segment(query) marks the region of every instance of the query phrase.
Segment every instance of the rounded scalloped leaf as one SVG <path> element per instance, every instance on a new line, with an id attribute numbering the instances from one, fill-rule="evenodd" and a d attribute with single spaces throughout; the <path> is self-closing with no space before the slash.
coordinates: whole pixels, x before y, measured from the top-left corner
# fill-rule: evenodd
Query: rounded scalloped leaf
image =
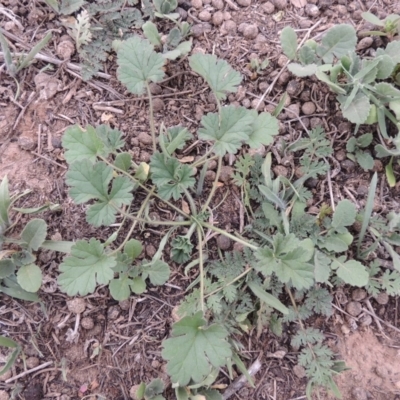
<path id="1" fill-rule="evenodd" d="M 41 285 L 42 281 L 42 274 L 41 270 L 37 265 L 33 264 L 24 265 L 20 267 L 17 273 L 17 280 L 19 284 L 22 288 L 28 292 L 33 292 L 33 293 L 38 291 Z"/>

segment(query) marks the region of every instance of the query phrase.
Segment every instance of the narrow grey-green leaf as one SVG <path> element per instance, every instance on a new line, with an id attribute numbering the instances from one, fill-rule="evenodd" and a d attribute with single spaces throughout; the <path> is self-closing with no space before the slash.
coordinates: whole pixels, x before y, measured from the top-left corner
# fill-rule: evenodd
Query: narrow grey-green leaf
<path id="1" fill-rule="evenodd" d="M 162 42 L 161 41 L 161 37 L 157 29 L 157 27 L 153 22 L 149 21 L 148 21 L 142 25 L 142 29 L 144 34 L 146 37 L 153 45 L 157 46 L 161 46 Z"/>
<path id="2" fill-rule="evenodd" d="M 379 19 L 379 18 L 370 12 L 363 12 L 361 15 L 364 20 L 378 26 L 384 26 L 384 21 Z"/>
<path id="3" fill-rule="evenodd" d="M 252 281 L 248 281 L 248 285 L 251 290 L 258 298 L 269 306 L 276 309 L 277 310 L 284 314 L 288 314 L 288 310 L 286 306 L 281 303 L 280 300 L 271 294 L 267 292 L 260 286 L 256 283 Z"/>
<path id="4" fill-rule="evenodd" d="M 282 31 L 280 37 L 281 44 L 283 52 L 287 56 L 289 60 L 292 60 L 296 58 L 297 42 L 297 35 L 293 28 L 289 27 L 291 26 L 286 26 Z"/>
<path id="5" fill-rule="evenodd" d="M 42 244 L 45 240 L 47 233 L 47 225 L 44 220 L 40 219 L 34 219 L 30 221 L 25 227 L 21 234 L 21 238 L 26 245 L 33 250 L 37 251 Z"/>
<path id="6" fill-rule="evenodd" d="M 1 182 L 0 187 L 0 225 L 4 224 L 8 226 L 9 222 L 8 212 L 11 202 L 8 186 L 8 179 L 6 175 Z"/>

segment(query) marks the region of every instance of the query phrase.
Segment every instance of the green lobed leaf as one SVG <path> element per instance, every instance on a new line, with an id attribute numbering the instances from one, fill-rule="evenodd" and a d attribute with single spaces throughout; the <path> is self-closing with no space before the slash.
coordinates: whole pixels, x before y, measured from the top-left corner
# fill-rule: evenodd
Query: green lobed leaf
<path id="1" fill-rule="evenodd" d="M 309 46 L 305 45 L 300 48 L 299 53 L 299 59 L 304 66 L 309 65 L 315 63 L 316 59 L 316 54 L 314 49 Z"/>
<path id="2" fill-rule="evenodd" d="M 380 56 L 379 57 L 380 61 L 377 67 L 377 73 L 376 78 L 379 79 L 385 79 L 389 78 L 393 71 L 396 65 L 392 58 L 389 55 L 385 54 Z"/>
<path id="3" fill-rule="evenodd" d="M 365 171 L 371 170 L 374 166 L 374 160 L 372 156 L 367 152 L 362 151 L 358 151 L 355 155 L 358 163 Z"/>
<path id="4" fill-rule="evenodd" d="M 185 387 L 191 380 L 195 383 L 201 382 L 209 373 L 212 366 L 218 368 L 226 364 L 226 360 L 232 355 L 231 348 L 227 340 L 228 333 L 223 326 L 216 324 L 207 326 L 201 311 L 192 316 L 185 317 L 173 325 L 172 330 L 171 337 L 163 342 L 162 358 L 168 360 L 167 371 L 171 378 L 172 382 Z"/>
<path id="5" fill-rule="evenodd" d="M 328 30 L 328 31 L 322 39 L 321 41 L 321 45 L 317 47 L 317 54 L 322 58 L 325 63 L 332 63 L 334 59 L 334 56 L 338 58 L 347 55 L 347 52 L 354 51 L 357 41 L 357 37 L 355 29 L 351 25 L 343 24 L 339 24 Z"/>
<path id="6" fill-rule="evenodd" d="M 307 65 L 303 65 L 296 63 L 290 63 L 288 66 L 288 70 L 293 74 L 298 77 L 306 77 L 314 75 L 317 71 L 317 65 L 313 63 L 311 63 Z"/>
<path id="7" fill-rule="evenodd" d="M 278 120 L 270 114 L 265 112 L 258 114 L 256 110 L 251 110 L 250 112 L 253 117 L 252 130 L 246 143 L 252 148 L 258 148 L 262 145 L 270 145 L 273 141 L 273 136 L 275 136 L 279 133 L 279 129 Z"/>
<path id="8" fill-rule="evenodd" d="M 104 144 L 97 134 L 95 129 L 90 124 L 84 129 L 78 125 L 74 125 L 67 128 L 62 139 L 62 145 L 66 150 L 64 154 L 66 160 L 70 164 L 76 161 L 84 160 L 88 160 L 92 162 L 96 161 L 97 156 L 103 154 L 104 150 Z"/>
<path id="9" fill-rule="evenodd" d="M 356 215 L 357 214 L 355 205 L 351 202 L 346 199 L 339 202 L 335 210 L 332 220 L 332 227 L 336 229 L 340 229 L 340 228 L 352 225 L 355 221 Z"/>
<path id="10" fill-rule="evenodd" d="M 124 254 L 126 254 L 129 258 L 129 259 L 133 261 L 134 260 L 142 253 L 143 249 L 142 243 L 139 241 L 135 239 L 131 239 L 125 244 L 124 249 Z"/>
<path id="11" fill-rule="evenodd" d="M 69 194 L 77 204 L 80 204 L 94 199 L 98 201 L 87 209 L 87 221 L 95 226 L 114 224 L 117 210 L 115 208 L 130 204 L 133 197 L 131 193 L 133 189 L 133 185 L 127 177 L 118 177 L 113 179 L 111 189 L 109 193 L 109 185 L 113 176 L 113 169 L 101 161 L 93 165 L 89 160 L 82 160 L 72 164 L 66 175 L 66 182 L 71 188 Z"/>
<path id="12" fill-rule="evenodd" d="M 44 220 L 40 219 L 33 219 L 27 223 L 21 234 L 21 238 L 25 245 L 30 249 L 37 251 L 44 241 L 45 241 L 47 233 L 47 225 Z"/>
<path id="13" fill-rule="evenodd" d="M 287 57 L 290 61 L 296 58 L 297 43 L 297 35 L 294 29 L 289 26 L 286 26 L 281 32 L 280 39 L 283 52 Z"/>
<path id="14" fill-rule="evenodd" d="M 128 172 L 131 166 L 132 162 L 132 157 L 129 153 L 125 152 L 121 153 L 119 153 L 116 157 L 114 163 L 115 167 L 116 167 L 126 172 Z"/>
<path id="15" fill-rule="evenodd" d="M 114 153 L 125 145 L 125 141 L 122 138 L 122 132 L 117 129 L 112 129 L 108 124 L 103 124 L 96 127 L 96 133 L 99 138 L 104 144 L 104 152 L 102 155 L 105 157 L 109 155 L 109 153 Z"/>
<path id="16" fill-rule="evenodd" d="M 187 189 L 193 187 L 195 184 L 195 179 L 193 178 L 194 170 L 190 166 L 180 163 L 178 159 L 174 158 L 168 158 L 160 153 L 154 153 L 151 158 L 150 166 L 152 179 L 153 183 L 157 186 L 159 195 L 164 199 L 168 200 L 172 197 L 176 200 L 178 200 L 183 192 Z"/>
<path id="17" fill-rule="evenodd" d="M 109 284 L 110 293 L 113 298 L 118 301 L 122 301 L 128 299 L 131 295 L 132 292 L 136 294 L 142 294 L 146 289 L 146 284 L 143 279 L 139 277 L 133 278 L 129 278 L 126 274 L 122 274 L 118 279 L 112 279 Z"/>
<path id="18" fill-rule="evenodd" d="M 152 45 L 146 40 L 142 39 L 138 36 L 133 36 L 122 43 L 118 50 L 117 57 L 117 62 L 119 66 L 117 70 L 117 77 L 127 88 L 132 93 L 139 95 L 143 93 L 146 85 L 151 82 L 157 82 L 163 79 L 164 75 L 163 67 L 165 60 L 160 54 L 155 52 Z"/>
<path id="19" fill-rule="evenodd" d="M 17 273 L 17 280 L 22 289 L 28 292 L 34 293 L 38 291 L 41 285 L 42 281 L 42 271 L 37 265 L 33 264 L 24 265 L 20 267 Z"/>
<path id="20" fill-rule="evenodd" d="M 202 127 L 198 130 L 198 135 L 200 139 L 214 142 L 214 151 L 217 155 L 222 156 L 228 153 L 234 154 L 241 147 L 242 143 L 247 141 L 252 131 L 253 118 L 253 114 L 248 110 L 243 107 L 227 106 L 221 109 L 220 116 L 216 113 L 208 113 L 207 115 L 203 116 L 201 121 Z"/>
<path id="21" fill-rule="evenodd" d="M 219 59 L 214 55 L 197 53 L 193 55 L 189 58 L 189 64 L 192 69 L 203 77 L 214 93 L 219 100 L 225 100 L 227 92 L 228 93 L 237 91 L 237 86 L 241 83 L 242 79 L 240 73 L 236 71 L 224 60 Z"/>
<path id="22" fill-rule="evenodd" d="M 0 279 L 3 279 L 13 274 L 16 268 L 16 266 L 12 260 L 10 259 L 1 259 L 0 262 Z"/>
<path id="23" fill-rule="evenodd" d="M 369 275 L 366 269 L 359 261 L 353 260 L 344 261 L 344 257 L 340 257 L 339 259 L 335 259 L 332 263 L 332 268 L 336 270 L 337 276 L 342 279 L 346 283 L 355 286 L 361 287 L 367 285 L 369 279 Z"/>
<path id="24" fill-rule="evenodd" d="M 360 92 L 356 94 L 347 108 L 344 108 L 344 104 L 345 104 L 348 98 L 347 96 L 338 96 L 338 99 L 341 104 L 341 108 L 342 110 L 343 116 L 351 122 L 357 124 L 363 124 L 368 118 L 371 106 L 369 99 L 365 94 Z"/>
<path id="25" fill-rule="evenodd" d="M 79 295 L 84 296 L 89 293 L 93 293 L 97 284 L 108 284 L 114 275 L 113 267 L 117 264 L 116 258 L 111 255 L 107 255 L 104 251 L 104 247 L 99 240 L 92 238 L 88 241 L 82 240 L 77 241 L 71 250 L 71 255 L 66 257 L 59 267 L 61 273 L 58 278 L 58 282 L 62 290 L 70 296 Z"/>
<path id="26" fill-rule="evenodd" d="M 323 283 L 328 283 L 331 270 L 330 263 L 331 265 L 331 259 L 328 257 L 322 252 L 318 250 L 315 252 L 314 261 L 314 274 L 316 282 Z"/>
<path id="27" fill-rule="evenodd" d="M 170 269 L 167 263 L 161 260 L 154 260 L 150 262 L 145 261 L 141 266 L 141 275 L 144 280 L 148 278 L 153 285 L 161 285 L 165 284 L 168 280 L 170 275 Z"/>
<path id="28" fill-rule="evenodd" d="M 172 155 L 177 149 L 182 150 L 185 145 L 187 141 L 193 138 L 193 136 L 187 128 L 180 126 L 176 126 L 167 129 L 168 137 L 164 139 L 165 143 L 165 147 L 169 155 Z"/>

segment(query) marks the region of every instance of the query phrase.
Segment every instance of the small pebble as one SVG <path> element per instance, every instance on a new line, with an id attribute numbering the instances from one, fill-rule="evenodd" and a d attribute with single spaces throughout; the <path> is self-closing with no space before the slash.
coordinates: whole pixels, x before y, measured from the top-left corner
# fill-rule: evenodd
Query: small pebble
<path id="1" fill-rule="evenodd" d="M 359 319 L 358 320 L 360 325 L 364 327 L 371 325 L 372 321 L 372 319 L 371 315 L 367 314 L 362 315 L 364 316 L 359 317 Z"/>
<path id="2" fill-rule="evenodd" d="M 9 400 L 10 398 L 7 392 L 2 390 L 0 390 L 0 400 Z"/>
<path id="3" fill-rule="evenodd" d="M 383 165 L 381 161 L 379 160 L 374 160 L 374 164 L 373 171 L 376 172 L 382 172 L 383 170 Z"/>
<path id="4" fill-rule="evenodd" d="M 262 101 L 261 100 L 261 104 L 258 99 L 253 99 L 255 100 L 252 100 L 251 104 L 251 108 L 256 109 L 259 111 L 262 111 L 264 109 L 265 105 L 266 104 Z"/>
<path id="5" fill-rule="evenodd" d="M 301 89 L 301 83 L 296 80 L 290 80 L 288 83 L 286 90 L 289 95 L 294 97 L 298 95 Z"/>
<path id="6" fill-rule="evenodd" d="M 217 238 L 217 243 L 218 247 L 222 250 L 229 250 L 231 246 L 231 240 L 225 236 L 223 235 L 219 235 Z"/>
<path id="7" fill-rule="evenodd" d="M 280 76 L 278 79 L 278 83 L 283 86 L 284 85 L 288 82 L 291 76 L 290 72 L 284 71 Z"/>
<path id="8" fill-rule="evenodd" d="M 367 296 L 367 292 L 363 289 L 359 288 L 352 290 L 352 298 L 353 300 L 358 302 L 364 300 Z"/>
<path id="9" fill-rule="evenodd" d="M 371 37 L 365 37 L 359 41 L 357 45 L 357 50 L 363 50 L 369 48 L 373 43 L 373 38 Z"/>
<path id="10" fill-rule="evenodd" d="M 198 18 L 202 21 L 207 22 L 211 20 L 211 13 L 209 11 L 205 10 L 204 10 L 199 13 Z"/>
<path id="11" fill-rule="evenodd" d="M 255 39 L 257 36 L 259 32 L 258 30 L 258 26 L 256 24 L 252 24 L 246 26 L 243 31 L 243 36 L 247 39 Z"/>
<path id="12" fill-rule="evenodd" d="M 275 6 L 269 1 L 267 1 L 267 2 L 261 5 L 261 9 L 264 13 L 269 14 L 270 14 L 274 13 L 275 9 Z"/>
<path id="13" fill-rule="evenodd" d="M 210 170 L 209 169 L 206 173 L 205 178 L 205 180 L 209 182 L 213 182 L 215 180 L 216 174 L 214 171 Z"/>
<path id="14" fill-rule="evenodd" d="M 40 363 L 39 358 L 35 357 L 28 357 L 26 360 L 26 364 L 29 370 L 30 369 L 37 367 L 39 364 Z"/>
<path id="15" fill-rule="evenodd" d="M 80 314 L 84 311 L 86 307 L 86 303 L 84 299 L 82 298 L 73 298 L 75 299 L 68 300 L 67 303 L 67 307 L 69 311 L 75 314 Z"/>
<path id="16" fill-rule="evenodd" d="M 318 7 L 316 5 L 312 4 L 307 4 L 305 7 L 305 11 L 308 16 L 314 18 L 318 16 L 320 12 Z"/>
<path id="17" fill-rule="evenodd" d="M 203 24 L 196 24 L 192 26 L 191 31 L 191 32 L 194 37 L 198 37 L 202 35 L 204 33 L 204 29 Z"/>
<path id="18" fill-rule="evenodd" d="M 246 108 L 250 108 L 251 104 L 251 102 L 248 98 L 244 98 L 246 99 L 243 99 L 242 104 L 242 106 Z"/>
<path id="19" fill-rule="evenodd" d="M 306 376 L 306 372 L 303 366 L 299 365 L 295 365 L 293 368 L 293 371 L 296 376 L 301 379 L 305 377 Z"/>
<path id="20" fill-rule="evenodd" d="M 3 382 L 9 379 L 12 375 L 12 371 L 10 370 L 7 371 L 1 375 L 0 376 L 0 382 Z M 4 368 L 4 364 L 0 364 L 0 370 Z"/>
<path id="21" fill-rule="evenodd" d="M 107 316 L 109 320 L 113 320 L 117 319 L 120 313 L 120 310 L 118 306 L 111 306 L 107 311 Z"/>
<path id="22" fill-rule="evenodd" d="M 224 7 L 224 1 L 222 0 L 212 0 L 212 3 L 213 7 L 219 10 L 222 10 Z"/>
<path id="23" fill-rule="evenodd" d="M 281 165 L 275 165 L 277 166 L 273 167 L 273 171 L 276 176 L 281 176 L 288 177 L 288 170 L 285 166 Z"/>
<path id="24" fill-rule="evenodd" d="M 282 10 L 286 8 L 287 6 L 287 0 L 273 0 L 273 3 L 278 10 Z"/>
<path id="25" fill-rule="evenodd" d="M 84 317 L 81 321 L 81 325 L 84 329 L 89 330 L 89 329 L 93 329 L 94 325 L 94 322 L 92 318 L 90 317 Z"/>
<path id="26" fill-rule="evenodd" d="M 232 20 L 228 20 L 223 23 L 221 27 L 221 35 L 230 34 L 235 34 L 237 29 L 237 24 Z"/>
<path id="27" fill-rule="evenodd" d="M 196 9 L 201 9 L 203 6 L 203 1 L 201 0 L 193 0 L 191 1 L 192 7 L 194 7 Z"/>
<path id="28" fill-rule="evenodd" d="M 286 108 L 286 112 L 289 118 L 293 119 L 298 117 L 300 113 L 300 107 L 298 103 L 293 103 Z"/>
<path id="29" fill-rule="evenodd" d="M 144 145 L 151 145 L 152 143 L 152 137 L 146 132 L 141 132 L 137 137 L 140 143 L 142 143 Z"/>
<path id="30" fill-rule="evenodd" d="M 277 64 L 278 62 L 279 67 L 281 67 L 281 68 L 285 66 L 288 61 L 288 59 L 285 55 L 281 54 L 278 59 Z"/>
<path id="31" fill-rule="evenodd" d="M 354 387 L 351 392 L 352 396 L 352 400 L 368 400 L 369 396 L 368 397 L 368 392 L 364 389 L 360 387 Z"/>
<path id="32" fill-rule="evenodd" d="M 251 0 L 236 0 L 237 4 L 238 4 L 243 7 L 247 7 L 251 5 Z"/>
<path id="33" fill-rule="evenodd" d="M 123 300 L 119 302 L 119 307 L 122 308 L 120 309 L 125 311 L 129 310 L 130 306 L 130 302 L 128 298 L 127 300 Z"/>
<path id="34" fill-rule="evenodd" d="M 346 307 L 346 311 L 351 315 L 355 317 L 359 315 L 362 311 L 362 307 L 360 302 L 354 301 L 352 301 L 348 303 Z"/>
<path id="35" fill-rule="evenodd" d="M 347 14 L 347 7 L 344 5 L 338 5 L 337 8 L 337 13 L 338 11 L 339 15 L 342 15 L 343 16 Z"/>
<path id="36" fill-rule="evenodd" d="M 302 105 L 301 109 L 303 113 L 303 114 L 308 115 L 314 114 L 316 110 L 316 107 L 314 103 L 310 101 L 307 102 L 306 102 Z"/>
<path id="37" fill-rule="evenodd" d="M 387 293 L 385 292 L 380 292 L 375 298 L 378 303 L 378 304 L 385 305 L 388 303 L 389 299 L 389 297 Z"/>
<path id="38" fill-rule="evenodd" d="M 224 20 L 226 20 L 227 21 L 232 19 L 232 16 L 230 12 L 229 11 L 225 11 L 223 12 Z"/>
<path id="39" fill-rule="evenodd" d="M 145 247 L 145 252 L 148 257 L 151 258 L 154 256 L 157 250 L 156 249 L 152 244 L 150 244 Z"/>
<path id="40" fill-rule="evenodd" d="M 236 242 L 235 242 L 233 246 L 233 250 L 238 252 L 242 252 L 244 249 L 244 245 L 242 243 Z"/>
<path id="41" fill-rule="evenodd" d="M 212 23 L 216 26 L 220 26 L 223 22 L 224 21 L 224 17 L 223 13 L 224 12 L 218 11 L 214 13 L 212 17 Z"/>
<path id="42" fill-rule="evenodd" d="M 221 168 L 220 175 L 219 179 L 221 182 L 228 183 L 232 177 L 233 173 L 233 168 L 229 166 L 222 166 Z"/>
<path id="43" fill-rule="evenodd" d="M 32 150 L 36 147 L 36 143 L 33 139 L 28 136 L 24 136 L 20 135 L 18 139 L 18 144 L 23 150 L 27 150 L 28 151 Z"/>

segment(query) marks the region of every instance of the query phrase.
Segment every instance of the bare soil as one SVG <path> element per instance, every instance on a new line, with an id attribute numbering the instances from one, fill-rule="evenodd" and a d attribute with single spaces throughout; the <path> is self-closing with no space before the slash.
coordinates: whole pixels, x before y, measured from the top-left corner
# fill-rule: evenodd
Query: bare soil
<path id="1" fill-rule="evenodd" d="M 107 287 L 100 287 L 86 298 L 87 308 L 83 315 L 94 323 L 87 329 L 80 325 L 78 341 L 68 342 L 67 331 L 74 328 L 75 318 L 66 307 L 67 296 L 57 289 L 56 282 L 60 260 L 56 253 L 43 251 L 37 255 L 44 275 L 40 304 L 31 304 L 0 295 L 0 332 L 22 344 L 24 357 L 20 357 L 11 372 L 0 377 L 0 398 L 35 400 L 46 399 L 130 399 L 129 390 L 133 385 L 159 377 L 169 384 L 161 354 L 161 341 L 168 336 L 173 321 L 172 310 L 180 301 L 193 276 L 187 278 L 178 265 L 171 264 L 172 272 L 169 286 L 148 290 L 145 294 L 120 303 L 110 298 Z M 115 78 L 115 60 L 111 56 L 104 69 L 111 77 L 84 82 L 62 65 L 43 75 L 44 62 L 38 61 L 18 75 L 21 96 L 14 101 L 17 86 L 2 67 L 0 71 L 0 178 L 8 176 L 14 192 L 32 191 L 20 201 L 19 206 L 27 207 L 49 202 L 60 204 L 60 211 L 43 213 L 53 238 L 68 240 L 95 237 L 105 240 L 113 228 L 95 229 L 86 223 L 84 207 L 73 204 L 64 181 L 66 169 L 61 142 L 63 131 L 73 123 L 82 125 L 108 123 L 124 132 L 128 147 L 137 161 L 149 161 L 152 147 L 142 138 L 148 133 L 147 102 L 129 95 Z M 237 94 L 229 96 L 227 102 L 254 108 L 285 63 L 279 43 L 279 32 L 287 25 L 310 32 L 310 37 L 318 37 L 335 23 L 350 23 L 360 29 L 364 24 L 360 16 L 361 11 L 371 10 L 382 18 L 390 12 L 400 13 L 399 6 L 395 0 L 360 1 L 290 0 L 271 1 L 253 0 L 246 7 L 244 1 L 227 0 L 223 2 L 224 22 L 220 27 L 199 18 L 202 10 L 216 11 L 216 1 L 203 0 L 198 10 L 185 3 L 190 10 L 186 18 L 193 25 L 194 41 L 193 52 L 213 53 L 226 60 L 245 77 Z M 333 292 L 337 309 L 331 319 L 314 322 L 326 333 L 331 347 L 351 369 L 338 377 L 337 382 L 345 400 L 400 400 L 400 347 L 397 299 L 392 299 L 384 306 L 370 298 L 374 312 L 383 322 L 373 319 L 362 327 L 361 318 L 348 318 L 344 309 L 352 295 L 350 289 L 346 287 Z M 300 110 L 300 118 L 307 127 L 322 124 L 331 139 L 335 154 L 332 158 L 332 189 L 336 200 L 349 198 L 360 206 L 364 205 L 371 174 L 360 169 L 343 155 L 347 138 L 352 134 L 352 128 L 341 116 L 334 95 L 314 79 L 298 80 L 285 71 L 259 106 L 261 110 L 272 111 L 290 85 L 300 89 L 292 92 L 290 101 L 299 111 L 305 102 L 312 101 L 316 107 L 315 113 L 305 116 Z M 247 350 L 243 352 L 248 366 L 258 358 L 263 366 L 256 376 L 256 388 L 244 387 L 231 398 L 248 399 L 300 400 L 305 398 L 306 379 L 296 369 L 296 353 L 290 349 L 290 327 L 286 327 L 281 339 L 265 330 L 259 339 L 254 331 L 240 338 Z M 186 59 L 166 65 L 166 75 L 173 78 L 159 85 L 156 96 L 160 110 L 156 113 L 157 125 L 162 121 L 168 126 L 183 124 L 194 133 L 203 114 L 215 110 L 216 104 L 202 80 L 190 72 Z M 11 24 L 6 14 L 0 14 L 0 27 L 6 32 L 13 51 L 29 48 L 49 29 L 54 29 L 53 39 L 43 53 L 57 58 L 57 45 L 65 30 L 45 4 L 35 0 L 1 0 L 3 7 L 14 12 L 23 29 Z M 220 184 L 229 186 L 231 193 L 218 209 L 215 218 L 220 228 L 241 231 L 244 223 L 243 207 L 229 179 Z M 382 163 L 376 162 L 376 169 L 380 175 L 379 201 L 374 211 L 398 211 L 400 184 L 391 190 L 386 183 Z M 280 116 L 280 136 L 290 143 L 300 137 L 303 127 L 288 107 Z M 147 255 L 154 254 L 163 231 L 146 229 L 139 233 Z M 250 70 L 249 64 L 252 57 L 270 58 L 269 67 L 257 76 Z M 314 182 L 314 204 L 328 197 L 327 179 Z M 275 168 L 288 175 L 295 171 L 297 159 L 283 160 L 277 157 Z M 204 153 L 204 145 L 195 140 L 189 151 L 181 156 L 199 157 Z M 242 23 L 257 25 L 258 34 L 246 38 Z M 18 373 L 49 362 L 45 368 L 18 378 Z M 318 7 L 318 15 L 306 14 L 310 4 Z M 229 380 L 222 374 L 217 384 L 230 385 Z M 165 213 L 162 204 L 156 204 L 154 212 Z M 14 229 L 17 233 L 27 218 L 23 217 Z M 215 205 L 222 201 L 222 194 L 217 192 Z M 78 65 L 79 59 L 75 53 L 70 61 Z M 224 161 L 228 167 L 234 163 L 234 157 Z M 331 399 L 329 395 L 321 392 L 318 398 Z M 209 250 L 217 254 L 217 242 Z M 167 391 L 167 399 L 174 399 L 172 392 Z M 229 20 L 237 25 L 229 30 Z M 0 363 L 4 361 L 4 354 L 0 354 Z"/>

